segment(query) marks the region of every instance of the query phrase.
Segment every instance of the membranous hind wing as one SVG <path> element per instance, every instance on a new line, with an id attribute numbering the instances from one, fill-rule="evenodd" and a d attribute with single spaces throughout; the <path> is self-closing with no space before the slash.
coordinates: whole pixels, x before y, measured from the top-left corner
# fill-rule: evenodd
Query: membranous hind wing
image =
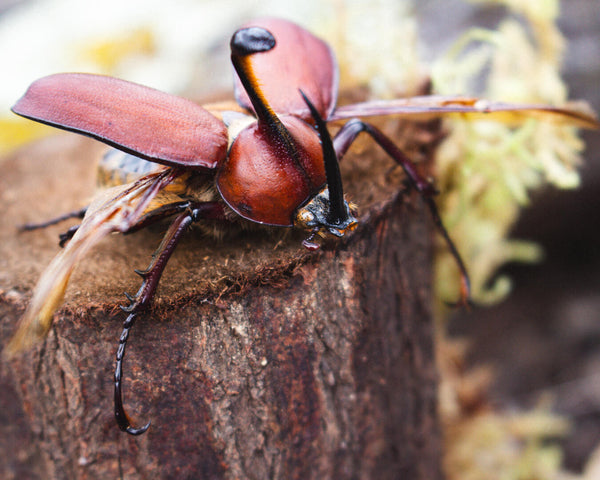
<path id="1" fill-rule="evenodd" d="M 584 128 L 596 129 L 600 127 L 600 123 L 585 103 L 570 103 L 562 107 L 533 104 L 518 104 L 489 101 L 473 97 L 451 96 L 442 96 L 432 95 L 390 100 L 377 101 L 370 101 L 348 105 L 338 107 L 330 117 L 330 121 L 342 120 L 359 117 L 384 116 L 388 115 L 403 116 L 417 120 L 425 120 L 441 116 L 457 116 L 472 119 L 486 119 L 511 123 L 522 123 L 525 118 L 538 118 L 546 121 L 561 122 Z"/>
<path id="2" fill-rule="evenodd" d="M 111 188 L 96 198 L 89 207 L 85 217 L 73 237 L 53 260 L 43 273 L 35 288 L 32 299 L 18 326 L 17 331 L 7 346 L 4 353 L 9 356 L 13 355 L 35 344 L 46 336 L 51 326 L 54 312 L 62 303 L 70 276 L 74 268 L 83 255 L 107 235 L 113 232 L 124 232 L 131 228 L 138 221 L 157 194 L 175 180 L 177 172 L 171 169 L 163 169 L 162 171 L 153 173 L 141 178 L 132 184 Z"/>

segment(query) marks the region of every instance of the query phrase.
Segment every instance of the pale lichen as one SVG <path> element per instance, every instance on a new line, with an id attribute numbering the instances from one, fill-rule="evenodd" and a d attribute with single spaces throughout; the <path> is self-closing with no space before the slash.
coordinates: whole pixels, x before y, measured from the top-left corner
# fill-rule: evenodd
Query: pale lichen
<path id="1" fill-rule="evenodd" d="M 541 249 L 533 243 L 510 239 L 508 235 L 522 208 L 528 204 L 531 192 L 549 184 L 562 188 L 573 188 L 579 184 L 578 168 L 583 145 L 574 127 L 533 119 L 516 126 L 491 120 L 487 121 L 451 120 L 449 137 L 439 150 L 436 161 L 436 176 L 441 192 L 438 202 L 447 226 L 459 247 L 471 274 L 474 300 L 480 304 L 497 302 L 510 291 L 510 280 L 504 276 L 493 278 L 503 264 L 514 261 L 525 262 L 538 261 L 541 256 Z M 475 29 L 464 34 L 448 54 L 435 63 L 432 70 L 435 90 L 444 94 L 473 92 L 490 99 L 514 102 L 565 105 L 568 92 L 559 73 L 565 42 L 556 26 L 557 1 L 523 2 L 491 0 L 486 3 L 502 3 L 509 7 L 513 15 L 502 21 L 495 31 Z M 436 297 L 441 300 L 457 298 L 456 267 L 450 255 L 441 248 L 436 265 Z"/>
<path id="2" fill-rule="evenodd" d="M 564 436 L 569 430 L 569 425 L 565 420 L 557 417 L 542 406 L 532 411 L 523 413 L 500 413 L 489 411 L 476 414 L 460 422 L 456 422 L 446 426 L 446 435 L 453 440 L 452 446 L 446 450 L 444 465 L 449 478 L 464 480 L 502 480 L 506 479 L 525 480 L 536 480 L 558 478 L 557 473 L 560 469 L 562 458 L 562 452 L 556 444 L 549 443 L 548 439 Z"/>
<path id="3" fill-rule="evenodd" d="M 466 119 L 452 119 L 448 125 L 449 136 L 437 153 L 436 176 L 441 192 L 438 202 L 443 218 L 471 273 L 474 300 L 480 304 L 497 302 L 507 295 L 511 287 L 509 277 L 497 275 L 498 269 L 507 262 L 532 262 L 542 258 L 541 247 L 530 242 L 510 238 L 510 233 L 523 207 L 529 204 L 532 192 L 549 185 L 559 188 L 576 188 L 579 184 L 580 155 L 584 146 L 574 127 L 530 118 L 518 126 L 492 121 L 472 122 Z M 447 310 L 442 301 L 458 297 L 457 272 L 454 260 L 441 244 L 436 262 L 435 285 L 438 302 L 438 363 L 442 372 L 440 390 L 440 410 L 444 424 L 446 474 L 453 479 L 536 479 L 581 478 L 562 471 L 562 451 L 548 439 L 565 436 L 569 430 L 567 421 L 553 414 L 546 404 L 529 412 L 511 413 L 492 409 L 485 400 L 490 377 L 474 374 L 482 371 L 480 367 L 473 372 L 456 370 L 453 366 L 462 363 L 465 349 L 451 355 L 455 342 L 446 338 L 444 316 Z M 567 100 L 567 89 L 560 76 L 560 67 L 566 43 L 556 25 L 559 9 L 558 0 L 527 2 L 516 0 L 472 0 L 479 4 L 499 4 L 507 7 L 507 16 L 493 31 L 477 28 L 465 33 L 448 53 L 433 65 L 434 90 L 439 93 L 473 93 L 490 99 L 514 102 L 564 105 Z"/>

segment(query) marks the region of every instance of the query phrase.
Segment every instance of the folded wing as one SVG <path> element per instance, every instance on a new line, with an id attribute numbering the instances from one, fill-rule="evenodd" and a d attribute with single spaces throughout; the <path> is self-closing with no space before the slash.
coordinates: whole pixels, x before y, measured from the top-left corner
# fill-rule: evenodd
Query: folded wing
<path id="1" fill-rule="evenodd" d="M 76 264 L 86 252 L 111 232 L 124 232 L 136 223 L 152 200 L 160 190 L 173 181 L 174 175 L 173 170 L 167 169 L 147 176 L 132 184 L 112 188 L 96 199 L 90 206 L 86 215 L 76 233 L 66 246 L 53 260 L 43 273 L 34 291 L 33 297 L 24 315 L 19 322 L 17 331 L 4 350 L 4 354 L 10 357 L 43 339 L 49 331 L 55 310 L 61 305 L 70 276 Z"/>

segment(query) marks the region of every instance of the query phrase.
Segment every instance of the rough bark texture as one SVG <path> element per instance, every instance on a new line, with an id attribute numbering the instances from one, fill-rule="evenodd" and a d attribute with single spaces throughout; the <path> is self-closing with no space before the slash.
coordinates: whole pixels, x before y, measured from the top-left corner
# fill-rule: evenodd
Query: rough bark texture
<path id="1" fill-rule="evenodd" d="M 361 205 L 361 226 L 348 240 L 315 253 L 303 251 L 298 234 L 270 236 L 260 232 L 221 241 L 190 234 L 178 248 L 166 271 L 154 307 L 134 328 L 125 362 L 125 404 L 140 423 L 151 418 L 153 423 L 146 435 L 134 438 L 118 431 L 112 413 L 112 374 L 115 350 L 123 316 L 115 306 L 124 302 L 121 291 L 136 292 L 139 281 L 131 269 L 145 266 L 161 232 L 145 231 L 129 236 L 114 236 L 101 244 L 76 271 L 65 302 L 44 345 L 1 367 L 2 405 L 0 471 L 3 478 L 148 478 L 317 478 L 440 479 L 440 437 L 436 415 L 436 386 L 430 305 L 431 225 L 417 196 L 399 193 L 402 178 L 383 157 L 368 149 L 363 154 L 348 158 L 344 165 L 348 194 Z M 93 189 L 94 165 L 83 159 L 99 148 L 94 143 L 68 134 L 47 139 L 3 160 L 1 251 L 1 342 L 5 344 L 25 306 L 35 280 L 56 250 L 56 235 L 65 225 L 19 235 L 14 226 L 79 207 Z M 433 124 L 433 135 L 405 127 L 409 150 L 421 141 L 431 146 L 437 138 Z"/>

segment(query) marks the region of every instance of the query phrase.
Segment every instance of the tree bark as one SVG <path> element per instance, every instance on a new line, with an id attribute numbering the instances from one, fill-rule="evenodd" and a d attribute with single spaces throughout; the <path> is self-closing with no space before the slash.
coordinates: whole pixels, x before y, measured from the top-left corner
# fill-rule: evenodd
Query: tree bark
<path id="1" fill-rule="evenodd" d="M 119 432 L 112 414 L 112 370 L 123 314 L 114 306 L 126 302 L 120 292 L 135 292 L 140 281 L 131 271 L 145 266 L 162 233 L 151 230 L 105 240 L 76 271 L 63 308 L 59 312 L 47 340 L 40 347 L 9 363 L 2 361 L 0 372 L 2 390 L 0 474 L 4 478 L 92 479 L 109 478 L 322 479 L 440 479 L 440 434 L 436 412 L 436 382 L 431 311 L 431 223 L 418 196 L 401 191 L 401 177 L 381 155 L 370 149 L 345 161 L 348 196 L 361 202 L 361 226 L 346 240 L 311 254 L 300 247 L 301 235 L 290 233 L 273 237 L 259 232 L 220 241 L 191 234 L 179 245 L 163 277 L 154 308 L 137 322 L 129 342 L 124 374 L 125 405 L 138 423 L 153 420 L 149 432 L 137 438 Z M 81 159 L 99 148 L 93 142 L 62 134 L 30 146 L 3 161 L 1 251 L 3 265 L 0 280 L 1 341 L 4 346 L 25 306 L 36 278 L 57 249 L 55 236 L 64 226 L 17 235 L 15 226 L 26 221 L 41 220 L 82 205 L 93 186 L 93 165 Z"/>

